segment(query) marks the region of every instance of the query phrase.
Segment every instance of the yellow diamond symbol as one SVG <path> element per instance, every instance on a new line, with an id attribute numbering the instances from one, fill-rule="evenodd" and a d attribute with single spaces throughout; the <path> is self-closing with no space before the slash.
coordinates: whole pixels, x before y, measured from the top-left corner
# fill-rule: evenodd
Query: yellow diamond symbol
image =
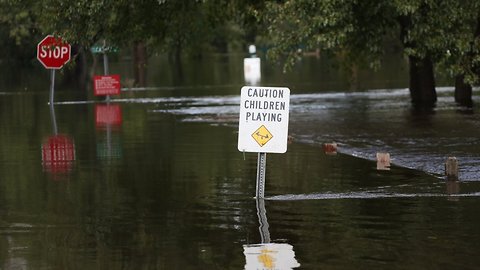
<path id="1" fill-rule="evenodd" d="M 269 141 L 273 138 L 273 136 L 267 128 L 263 125 L 262 124 L 252 135 L 252 136 L 257 143 L 262 147 Z"/>

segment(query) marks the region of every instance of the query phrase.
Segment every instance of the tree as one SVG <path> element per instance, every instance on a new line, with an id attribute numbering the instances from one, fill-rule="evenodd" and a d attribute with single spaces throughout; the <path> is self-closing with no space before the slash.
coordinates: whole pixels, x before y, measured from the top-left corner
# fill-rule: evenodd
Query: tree
<path id="1" fill-rule="evenodd" d="M 455 100 L 464 104 L 471 104 L 472 86 L 474 83 L 478 83 L 478 74 L 472 71 L 475 67 L 474 58 L 479 55 L 479 49 L 475 47 L 475 40 L 479 36 L 474 32 L 478 31 L 478 15 L 480 11 L 480 3 L 477 1 L 469 1 L 444 0 L 442 1 L 417 1 L 416 12 L 412 13 L 401 9 L 399 10 L 405 13 L 409 13 L 412 22 L 411 27 L 404 38 L 408 42 L 415 43 L 414 48 L 407 48 L 406 53 L 411 57 L 421 57 L 428 58 L 436 64 L 442 66 L 447 69 L 455 80 Z"/>
<path id="2" fill-rule="evenodd" d="M 471 106 L 472 102 L 472 86 L 480 83 L 480 3 L 476 2 L 465 6 L 462 11 L 463 17 L 458 19 L 464 23 L 456 29 L 457 36 L 448 52 L 447 56 L 443 59 L 447 64 L 451 73 L 455 75 L 455 101 L 463 105 Z"/>
<path id="3" fill-rule="evenodd" d="M 184 51 L 198 53 L 203 51 L 206 46 L 212 44 L 219 47 L 226 47 L 217 33 L 224 33 L 225 23 L 230 17 L 228 13 L 229 1 L 152 0 L 141 0 L 137 1 L 117 0 L 46 0 L 40 11 L 40 29 L 46 33 L 55 33 L 75 44 L 88 48 L 99 41 L 106 40 L 111 44 L 122 47 L 132 47 L 134 72 L 136 84 L 145 85 L 145 68 L 149 54 L 158 51 L 167 51 L 177 60 Z"/>
<path id="4" fill-rule="evenodd" d="M 231 12 L 229 1 L 155 0 L 141 0 L 137 1 L 117 0 L 47 0 L 40 12 L 42 17 L 40 28 L 47 33 L 56 33 L 73 42 L 89 46 L 103 38 L 120 45 L 127 45 L 139 41 L 146 42 L 151 47 L 180 53 L 184 48 L 196 47 L 200 45 L 211 43 L 217 36 L 218 31 L 225 27 L 226 21 L 231 19 Z"/>
<path id="5" fill-rule="evenodd" d="M 409 57 L 410 77 L 409 87 L 413 105 L 432 106 L 436 101 L 434 67 L 435 63 L 443 63 L 452 70 L 455 75 L 466 73 L 477 65 L 478 47 L 477 38 L 472 39 L 472 21 L 477 22 L 479 7 L 478 1 L 470 0 L 461 2 L 452 0 L 438 1 L 421 0 L 369 1 L 353 1 L 331 0 L 317 1 L 295 0 L 269 1 L 265 20 L 271 36 L 273 49 L 270 54 L 277 57 L 285 56 L 287 65 L 291 65 L 297 57 L 296 52 L 300 47 L 319 48 L 326 52 L 345 55 L 349 63 L 378 67 L 380 57 L 383 53 L 384 42 L 387 37 L 394 35 L 403 46 L 404 53 Z M 455 57 L 466 55 L 468 63 L 461 65 L 448 55 L 453 49 Z"/>
<path id="6" fill-rule="evenodd" d="M 36 18 L 32 8 L 37 7 L 38 1 L 26 0 L 23 1 L 0 1 L 0 43 L 3 49 L 0 53 L 1 59 L 9 61 L 14 60 L 18 63 L 20 58 L 22 62 L 26 62 L 31 59 L 35 52 L 29 49 L 35 46 L 37 34 L 36 22 Z"/>

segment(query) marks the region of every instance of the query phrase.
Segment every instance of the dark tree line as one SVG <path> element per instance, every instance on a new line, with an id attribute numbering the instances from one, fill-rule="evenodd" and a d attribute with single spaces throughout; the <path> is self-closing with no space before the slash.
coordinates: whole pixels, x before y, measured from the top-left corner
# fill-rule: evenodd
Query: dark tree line
<path id="1" fill-rule="evenodd" d="M 455 83 L 455 100 L 463 104 L 471 104 L 472 86 L 480 84 L 480 1 L 476 0 L 382 0 L 378 1 L 310 0 L 286 0 L 264 1 L 244 0 L 140 0 L 136 1 L 118 0 L 47 0 L 43 1 L 23 0 L 0 0 L 0 37 L 11 55 L 22 56 L 43 35 L 52 33 L 60 35 L 81 48 L 86 48 L 105 39 L 118 46 L 131 47 L 140 55 L 147 55 L 147 52 L 166 51 L 177 57 L 185 52 L 194 53 L 211 50 L 228 52 L 234 44 L 245 49 L 246 44 L 263 40 L 270 49 L 268 56 L 283 62 L 288 66 L 295 62 L 298 48 L 312 49 L 331 54 L 340 55 L 347 65 L 380 68 L 380 58 L 385 54 L 386 43 L 393 40 L 400 45 L 409 62 L 410 78 L 409 87 L 413 104 L 432 106 L 436 101 L 434 69 L 440 66 L 448 71 Z"/>
<path id="2" fill-rule="evenodd" d="M 351 64 L 366 64 L 372 66 L 378 66 L 379 57 L 383 55 L 384 41 L 394 36 L 402 46 L 404 54 L 409 58 L 410 90 L 412 101 L 415 105 L 430 106 L 436 102 L 434 67 L 444 66 L 455 80 L 455 100 L 463 104 L 471 104 L 472 86 L 480 83 L 480 2 L 475 0 L 458 1 L 454 0 L 428 1 L 430 0 L 358 1 L 326 0 L 321 1 L 291 0 L 268 2 L 269 13 L 266 17 L 269 33 L 274 39 L 275 49 L 271 52 L 276 56 L 285 55 L 290 62 L 295 58 L 295 49 L 304 44 L 311 49 L 316 48 L 346 55 Z"/>

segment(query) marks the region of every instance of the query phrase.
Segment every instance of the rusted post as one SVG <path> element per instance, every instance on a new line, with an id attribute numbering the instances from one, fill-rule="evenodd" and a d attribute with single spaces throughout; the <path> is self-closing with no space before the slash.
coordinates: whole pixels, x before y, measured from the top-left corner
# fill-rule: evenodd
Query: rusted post
<path id="1" fill-rule="evenodd" d="M 448 158 L 445 164 L 445 174 L 447 178 L 447 180 L 452 181 L 457 181 L 458 179 L 459 172 L 458 167 L 458 162 L 456 158 L 457 157 L 448 157 Z"/>

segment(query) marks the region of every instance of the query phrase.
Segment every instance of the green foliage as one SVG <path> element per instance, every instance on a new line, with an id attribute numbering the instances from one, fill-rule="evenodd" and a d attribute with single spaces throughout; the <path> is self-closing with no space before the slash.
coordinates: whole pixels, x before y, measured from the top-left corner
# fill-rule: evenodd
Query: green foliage
<path id="1" fill-rule="evenodd" d="M 34 7 L 36 2 L 30 1 L 0 1 L 0 10 L 4 11 L 0 13 L 0 24 L 4 29 L 4 33 L 8 33 L 8 38 L 14 40 L 15 44 L 19 46 L 29 42 L 28 41 L 35 30 L 35 15 L 31 11 L 29 7 Z"/>
<path id="2" fill-rule="evenodd" d="M 31 0 L 0 0 L 0 38 L 6 55 L 30 55 L 27 51 L 46 34 L 60 35 L 71 43 L 88 47 L 104 39 L 117 46 L 128 46 L 137 41 L 145 42 L 150 51 L 161 50 L 179 54 L 184 51 L 198 52 L 210 49 L 225 51 L 233 44 L 243 47 L 247 42 L 270 48 L 269 57 L 284 61 L 287 66 L 292 66 L 304 50 L 321 50 L 323 54 L 334 54 L 348 66 L 365 66 L 378 68 L 386 49 L 393 44 L 401 44 L 406 55 L 421 58 L 430 58 L 438 65 L 442 65 L 454 76 L 460 74 L 470 83 L 478 83 L 480 70 L 480 0 L 441 0 L 388 0 L 374 1 L 352 0 L 272 0 L 268 1 L 240 0 L 140 0 L 136 1 L 118 0 L 46 0 L 40 2 Z"/>
<path id="3" fill-rule="evenodd" d="M 226 21 L 230 17 L 228 1 L 197 1 L 181 0 L 177 1 L 169 0 L 156 1 L 152 0 L 129 1 L 123 0 L 97 0 L 93 1 L 85 0 L 76 1 L 70 0 L 46 0 L 45 8 L 42 12 L 42 30 L 47 33 L 57 33 L 72 42 L 89 46 L 103 38 L 117 45 L 128 45 L 135 41 L 146 42 L 150 47 L 172 51 L 177 51 L 191 47 L 196 48 L 202 44 L 210 43 L 221 38 L 217 33 L 222 33 L 227 37 Z"/>
<path id="4" fill-rule="evenodd" d="M 350 65 L 366 65 L 372 67 L 378 67 L 385 48 L 385 40 L 390 40 L 394 37 L 403 45 L 405 55 L 421 58 L 430 58 L 436 63 L 445 65 L 453 74 L 466 74 L 470 82 L 478 81 L 478 72 L 474 72 L 478 65 L 479 49 L 478 45 L 480 33 L 474 35 L 476 28 L 480 30 L 480 2 L 475 0 L 460 1 L 452 0 L 435 1 L 429 0 L 362 1 L 326 0 L 320 1 L 294 0 L 267 1 L 267 12 L 261 16 L 267 26 L 272 48 L 269 55 L 275 59 L 283 58 L 287 67 L 292 65 L 298 56 L 299 49 L 309 50 L 318 48 L 325 52 L 337 54 Z"/>
<path id="5" fill-rule="evenodd" d="M 38 41 L 43 36 L 50 34 L 61 36 L 72 44 L 88 47 L 105 39 L 111 44 L 118 46 L 130 46 L 133 42 L 140 41 L 146 44 L 151 51 L 162 50 L 178 53 L 185 50 L 198 51 L 213 45 L 217 49 L 226 50 L 228 43 L 234 41 L 243 39 L 244 33 L 243 28 L 246 18 L 236 19 L 247 14 L 238 10 L 250 7 L 248 1 L 231 1 L 223 0 L 215 1 L 167 0 L 140 0 L 136 1 L 118 0 L 45 0 L 40 2 L 31 0 L 14 0 L 12 1 L 0 1 L 0 36 L 8 36 L 18 46 L 24 46 L 25 41 Z"/>

